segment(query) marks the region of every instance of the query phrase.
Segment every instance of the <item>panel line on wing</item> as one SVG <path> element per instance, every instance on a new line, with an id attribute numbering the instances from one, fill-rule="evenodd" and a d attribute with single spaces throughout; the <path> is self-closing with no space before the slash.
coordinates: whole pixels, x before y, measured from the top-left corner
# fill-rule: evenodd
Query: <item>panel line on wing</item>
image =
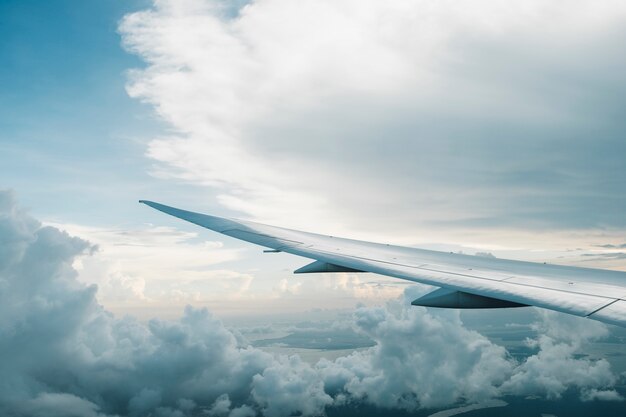
<path id="1" fill-rule="evenodd" d="M 620 299 L 616 299 L 601 307 L 586 315 L 586 317 L 588 317 L 606 308 L 619 301 L 620 301 Z"/>

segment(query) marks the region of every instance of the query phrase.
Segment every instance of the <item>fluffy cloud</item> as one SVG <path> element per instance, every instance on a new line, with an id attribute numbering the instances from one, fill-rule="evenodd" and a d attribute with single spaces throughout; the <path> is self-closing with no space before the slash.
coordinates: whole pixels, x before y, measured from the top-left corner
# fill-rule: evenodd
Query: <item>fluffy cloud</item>
<path id="1" fill-rule="evenodd" d="M 519 230 L 624 227 L 625 183 L 608 179 L 626 176 L 624 160 L 624 43 L 625 4 L 620 1 L 511 1 L 475 0 L 461 2 L 424 0 L 392 2 L 337 0 L 321 1 L 255 0 L 236 10 L 226 9 L 225 2 L 195 0 L 175 1 L 162 0 L 149 9 L 126 16 L 119 27 L 125 47 L 145 60 L 146 68 L 130 72 L 129 95 L 151 104 L 161 118 L 170 124 L 172 134 L 152 140 L 146 154 L 160 164 L 153 174 L 217 187 L 223 204 L 265 221 L 296 226 L 311 226 L 337 234 L 345 229 L 392 231 L 396 239 L 436 229 L 440 240 L 512 244 L 513 237 L 546 246 L 543 236 Z M 492 230 L 487 240 L 478 233 L 496 227 L 503 236 Z"/>
<path id="2" fill-rule="evenodd" d="M 35 398 L 29 400 L 22 404 L 17 404 L 17 408 L 18 412 L 29 416 L 38 417 L 62 417 L 66 416 L 71 417 L 104 417 L 104 415 L 98 412 L 99 407 L 95 404 L 86 400 L 70 394 L 60 393 L 42 393 Z"/>
<path id="3" fill-rule="evenodd" d="M 573 386 L 583 387 L 589 384 L 598 387 L 609 387 L 615 384 L 616 378 L 610 371 L 610 364 L 604 358 L 594 362 L 582 362 L 576 359 L 575 353 L 581 351 L 589 342 L 609 335 L 605 325 L 593 323 L 587 323 L 583 326 L 575 317 L 564 316 L 542 311 L 543 320 L 534 326 L 539 333 L 537 340 L 527 340 L 530 347 L 538 348 L 538 353 L 528 359 L 518 367 L 515 374 L 501 387 L 505 392 L 510 389 L 513 393 L 532 395 L 537 394 L 546 395 L 550 398 L 558 398 Z M 593 389 L 583 391 L 583 398 L 587 400 L 591 398 L 620 399 L 620 395 L 613 390 L 600 391 Z"/>
<path id="4" fill-rule="evenodd" d="M 145 324 L 129 317 L 116 318 L 96 301 L 97 286 L 80 283 L 73 267 L 76 258 L 94 249 L 88 242 L 41 224 L 17 207 L 10 192 L 0 192 L 0 356 L 0 414 L 13 416 L 66 415 L 79 417 L 130 416 L 189 416 L 204 412 L 214 416 L 247 417 L 257 414 L 276 416 L 322 414 L 326 408 L 351 403 L 410 410 L 479 401 L 507 394 L 526 394 L 530 388 L 534 395 L 555 396 L 570 387 L 580 390 L 582 400 L 620 400 L 620 395 L 612 388 L 616 380 L 606 361 L 574 356 L 586 341 L 607 335 L 605 326 L 578 319 L 562 320 L 546 315 L 538 325 L 541 335 L 533 343 L 538 352 L 519 364 L 502 348 L 478 333 L 464 328 L 457 312 L 411 308 L 406 301 L 416 296 L 421 287 L 407 289 L 405 298 L 390 303 L 384 308 L 359 308 L 347 324 L 371 338 L 376 345 L 333 361 L 323 360 L 312 366 L 296 356 L 277 357 L 250 346 L 207 310 L 188 307 L 178 321 L 151 320 Z"/>
<path id="5" fill-rule="evenodd" d="M 72 265 L 76 257 L 93 248 L 90 244 L 51 227 L 43 227 L 15 206 L 10 193 L 2 192 L 0 196 L 0 226 L 2 230 L 0 291 L 0 353 L 4 359 L 0 364 L 2 378 L 0 393 L 1 414 L 32 415 L 40 412 L 49 415 L 60 409 L 75 415 L 117 414 L 140 415 L 156 410 L 163 415 L 177 409 L 180 413 L 191 406 L 189 400 L 203 404 L 211 403 L 218 395 L 227 392 L 240 400 L 246 397 L 246 388 L 254 375 L 262 371 L 272 359 L 262 351 L 240 348 L 235 336 L 224 328 L 220 321 L 204 310 L 187 309 L 183 317 L 176 324 L 153 319 L 147 325 L 130 318 L 116 319 L 96 302 L 96 286 L 81 284 Z"/>

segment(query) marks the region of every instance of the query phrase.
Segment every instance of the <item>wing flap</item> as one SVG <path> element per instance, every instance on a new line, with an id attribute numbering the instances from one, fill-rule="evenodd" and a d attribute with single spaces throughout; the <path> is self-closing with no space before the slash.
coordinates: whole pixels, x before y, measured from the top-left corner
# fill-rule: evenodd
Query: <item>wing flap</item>
<path id="1" fill-rule="evenodd" d="M 313 273 L 360 273 L 366 271 L 362 271 L 329 263 L 317 260 L 300 268 L 294 271 L 294 274 Z"/>
<path id="2" fill-rule="evenodd" d="M 440 288 L 413 301 L 412 305 L 429 307 L 448 308 L 471 309 L 482 309 L 524 307 L 528 306 L 527 305 L 506 301 L 489 297 L 482 296 L 460 291 L 451 290 L 446 288 Z"/>

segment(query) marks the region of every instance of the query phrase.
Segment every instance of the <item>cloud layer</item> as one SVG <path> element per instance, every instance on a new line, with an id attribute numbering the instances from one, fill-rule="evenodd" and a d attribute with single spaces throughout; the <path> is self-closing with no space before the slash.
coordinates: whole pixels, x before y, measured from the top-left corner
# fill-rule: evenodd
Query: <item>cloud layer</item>
<path id="1" fill-rule="evenodd" d="M 11 193 L 0 191 L 0 356 L 0 413 L 12 416 L 101 416 L 122 415 L 191 416 L 205 411 L 214 416 L 286 416 L 294 414 L 321 415 L 326 408 L 346 404 L 371 404 L 379 407 L 411 410 L 427 407 L 443 407 L 461 402 L 474 402 L 505 395 L 531 394 L 555 398 L 575 388 L 585 400 L 622 400 L 613 387 L 617 380 L 606 360 L 575 356 L 585 343 L 607 335 L 605 325 L 551 314 L 540 320 L 540 338 L 529 342 L 538 352 L 519 364 L 505 350 L 478 333 L 465 329 L 456 312 L 435 312 L 409 306 L 407 300 L 414 298 L 421 287 L 408 288 L 404 298 L 379 308 L 358 308 L 347 324 L 372 339 L 376 345 L 333 361 L 323 360 L 312 366 L 297 356 L 274 356 L 250 346 L 240 334 L 226 329 L 219 319 L 204 309 L 186 308 L 182 319 L 175 321 L 151 320 L 145 324 L 129 317 L 116 318 L 96 301 L 97 288 L 79 283 L 72 265 L 76 258 L 94 249 L 91 244 L 52 227 L 44 227 L 17 206 Z"/>
<path id="2" fill-rule="evenodd" d="M 486 1 L 324 1 L 257 0 L 234 10 L 221 1 L 163 1 L 146 10 L 126 16 L 119 27 L 125 47 L 145 60 L 146 68 L 130 72 L 129 95 L 151 104 L 159 116 L 171 125 L 171 134 L 152 140 L 146 154 L 158 163 L 154 175 L 218 187 L 222 204 L 268 222 L 301 226 L 314 224 L 335 234 L 344 229 L 389 230 L 397 237 L 433 230 L 460 236 L 457 230 L 508 229 L 625 229 L 626 185 L 624 102 L 624 33 L 626 9 L 622 1 Z"/>

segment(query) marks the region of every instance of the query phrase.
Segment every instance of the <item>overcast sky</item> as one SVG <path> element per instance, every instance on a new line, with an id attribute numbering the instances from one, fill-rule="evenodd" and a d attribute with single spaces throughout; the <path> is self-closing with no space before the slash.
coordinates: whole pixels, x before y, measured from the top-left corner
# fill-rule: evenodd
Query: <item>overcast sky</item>
<path id="1" fill-rule="evenodd" d="M 386 358 L 382 342 L 404 326 L 420 329 L 430 320 L 499 359 L 492 369 L 467 351 L 449 353 L 474 366 L 449 376 L 460 384 L 449 398 L 434 397 L 421 386 L 386 387 L 415 395 L 410 405 L 373 398 L 371 404 L 409 409 L 425 404 L 445 404 L 479 395 L 468 388 L 476 377 L 491 395 L 559 392 L 559 388 L 530 385 L 536 371 L 514 363 L 498 346 L 464 328 L 458 316 L 436 317 L 384 306 L 402 300 L 408 285 L 385 277 L 349 274 L 294 277 L 291 272 L 307 261 L 283 254 L 262 254 L 261 249 L 197 228 L 136 203 L 143 198 L 193 210 L 347 237 L 553 263 L 626 270 L 626 4 L 622 1 L 557 0 L 487 1 L 260 0 L 256 1 L 160 0 L 55 1 L 9 0 L 0 2 L 0 187 L 6 243 L 0 260 L 17 280 L 25 252 L 41 233 L 50 240 L 33 250 L 49 254 L 66 247 L 52 262 L 63 272 L 40 279 L 62 279 L 57 293 L 37 284 L 43 299 L 77 301 L 69 310 L 85 319 L 56 334 L 64 342 L 67 334 L 96 337 L 85 323 L 107 321 L 109 347 L 96 353 L 144 369 L 124 395 L 98 402 L 92 394 L 114 382 L 83 386 L 76 398 L 47 397 L 28 383 L 21 395 L 34 401 L 20 412 L 33 415 L 53 404 L 72 404 L 87 415 L 148 412 L 162 404 L 185 413 L 185 398 L 243 416 L 261 410 L 276 416 L 291 410 L 262 386 L 299 368 L 312 402 L 304 413 L 313 414 L 339 402 L 337 393 L 319 387 L 349 376 L 354 382 L 344 393 L 358 399 L 373 395 L 375 365 Z M 308 315 L 313 310 L 351 311 L 361 307 L 352 324 L 378 343 L 378 351 L 311 369 L 303 364 L 288 366 L 257 351 L 241 353 L 238 339 L 213 318 Z M 154 345 L 206 325 L 223 336 L 223 350 L 237 364 L 253 361 L 259 369 L 274 369 L 250 391 L 253 375 L 240 375 L 252 402 L 236 387 L 223 388 L 231 396 L 218 401 L 218 392 L 196 397 L 194 384 L 168 397 L 165 385 L 148 392 L 140 389 L 151 368 L 119 352 L 124 326 L 139 326 L 146 338 L 132 346 L 154 353 Z M 617 377 L 602 363 L 583 361 L 584 376 L 556 378 L 578 388 L 580 398 L 610 397 Z M 102 312 L 181 321 L 153 324 L 119 322 Z M 554 338 L 535 340 L 548 356 L 563 333 L 549 328 Z M 583 337 L 595 340 L 609 333 L 602 325 Z M 568 359 L 584 342 L 567 339 Z M 2 320 L 24 313 L 17 301 Z M 368 373 L 358 375 L 359 360 L 369 364 Z M 12 371 L 17 381 L 25 370 L 17 365 Z M 32 324 L 48 313 L 33 311 Z M 540 316 L 537 329 L 553 319 Z M 76 375 L 90 372 L 88 360 Z M 57 358 L 71 358 L 73 353 L 62 350 Z M 443 349 L 435 342 L 423 352 Z M 18 341 L 3 348 L 18 350 Z"/>

